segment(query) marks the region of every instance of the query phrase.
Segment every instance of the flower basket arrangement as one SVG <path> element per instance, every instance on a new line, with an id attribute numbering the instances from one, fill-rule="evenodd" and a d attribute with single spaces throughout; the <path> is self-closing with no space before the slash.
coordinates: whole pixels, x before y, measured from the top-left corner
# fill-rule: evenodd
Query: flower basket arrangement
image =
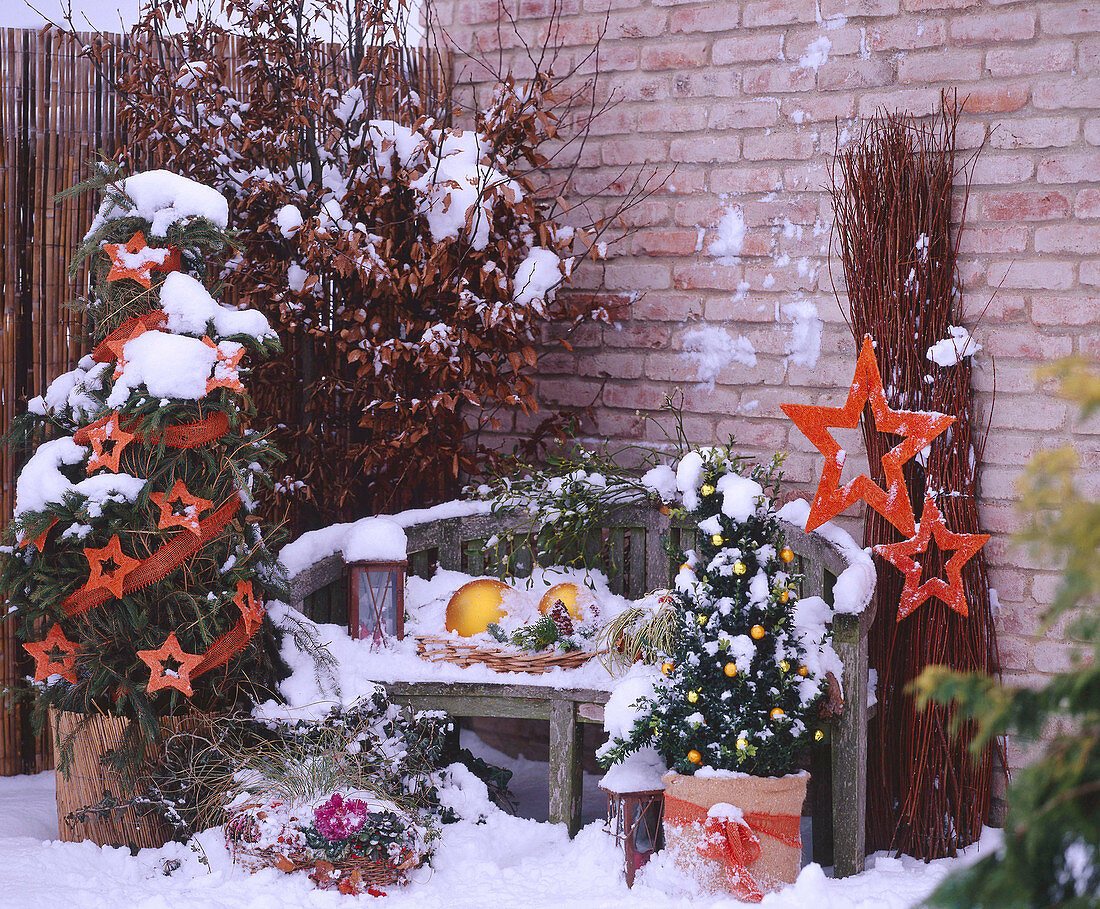
<path id="1" fill-rule="evenodd" d="M 597 655 L 597 651 L 581 650 L 562 651 L 558 650 L 533 651 L 510 647 L 494 647 L 481 643 L 464 641 L 451 637 L 416 635 L 417 650 L 421 658 L 434 662 L 446 661 L 464 667 L 477 663 L 483 664 L 497 672 L 523 672 L 541 674 L 556 668 L 572 669 L 582 666 Z"/>
<path id="2" fill-rule="evenodd" d="M 229 808 L 224 838 L 235 862 L 253 872 L 269 866 L 288 873 L 306 871 L 318 887 L 353 894 L 404 883 L 406 873 L 424 862 L 428 852 L 424 839 L 425 830 L 396 805 L 369 797 L 362 799 L 336 792 L 315 807 L 297 809 L 281 801 L 252 801 Z"/>

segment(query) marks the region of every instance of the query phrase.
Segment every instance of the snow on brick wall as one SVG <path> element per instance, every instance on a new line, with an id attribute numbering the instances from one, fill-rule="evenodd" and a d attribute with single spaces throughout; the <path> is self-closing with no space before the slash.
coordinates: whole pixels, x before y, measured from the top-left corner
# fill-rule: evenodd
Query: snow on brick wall
<path id="1" fill-rule="evenodd" d="M 560 0 L 567 57 L 584 55 L 609 15 L 601 56 L 606 91 L 622 99 L 594 128 L 572 187 L 575 197 L 595 193 L 609 208 L 620 189 L 622 166 L 652 164 L 671 174 L 662 190 L 627 215 L 631 236 L 611 248 L 608 262 L 577 269 L 580 286 L 604 289 L 629 305 L 619 328 L 572 332 L 573 354 L 551 349 L 542 366 L 540 393 L 547 405 L 595 405 L 601 437 L 657 442 L 661 439 L 635 412 L 652 410 L 675 388 L 684 390 L 689 436 L 704 444 L 733 433 L 750 455 L 789 450 L 787 476 L 808 494 L 820 460 L 778 410 L 783 401 L 840 402 L 852 375 L 856 349 L 832 289 L 828 258 L 832 209 L 826 189 L 831 152 L 858 132 L 859 120 L 884 106 L 926 113 L 939 104 L 941 88 L 957 87 L 966 107 L 957 138 L 964 151 L 987 142 L 976 167 L 960 263 L 966 290 L 963 323 L 982 347 L 975 357 L 979 411 L 988 413 L 995 357 L 997 397 L 984 464 L 983 517 L 1000 605 L 1000 639 L 1007 675 L 1023 683 L 1066 665 L 1070 646 L 1055 634 L 1039 639 L 1039 616 L 1056 589 L 1057 576 L 1008 539 L 1017 526 L 1014 483 L 1021 464 L 1038 446 L 1071 443 L 1079 448 L 1086 493 L 1100 497 L 1100 418 L 1082 424 L 1032 375 L 1035 365 L 1072 353 L 1100 362 L 1100 182 L 1100 10 L 1095 3 L 994 0 L 724 0 L 718 3 L 624 0 L 609 0 Z M 507 55 L 514 42 L 508 27 L 496 30 L 497 0 L 454 0 L 439 7 L 445 25 L 458 44 Z M 505 0 L 527 35 L 545 30 L 552 0 Z M 520 418 L 510 432 L 523 433 L 533 423 Z M 843 293 L 843 276 L 835 264 L 832 277 Z M 713 345 L 700 341 L 707 329 L 716 332 Z"/>

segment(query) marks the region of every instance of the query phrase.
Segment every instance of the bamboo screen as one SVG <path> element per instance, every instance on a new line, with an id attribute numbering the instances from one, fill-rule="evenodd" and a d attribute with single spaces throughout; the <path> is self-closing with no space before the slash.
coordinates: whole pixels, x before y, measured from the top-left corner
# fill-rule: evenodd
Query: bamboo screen
<path id="1" fill-rule="evenodd" d="M 0 321 L 0 427 L 5 431 L 28 397 L 40 394 L 54 377 L 72 368 L 85 350 L 81 314 L 66 306 L 79 292 L 67 275 L 69 262 L 94 213 L 95 200 L 89 196 L 70 198 L 55 206 L 54 194 L 86 178 L 88 162 L 114 147 L 115 102 L 108 87 L 72 43 L 34 30 L 4 29 L 0 31 Z M 51 767 L 48 744 L 27 732 L 24 711 L 10 709 L 7 697 L 0 700 L 0 774 L 33 772 Z M 26 672 L 11 622 L 0 625 L 0 685 L 10 686 Z M 0 457 L 0 527 L 8 518 L 14 506 L 15 480 L 23 453 L 6 451 Z"/>

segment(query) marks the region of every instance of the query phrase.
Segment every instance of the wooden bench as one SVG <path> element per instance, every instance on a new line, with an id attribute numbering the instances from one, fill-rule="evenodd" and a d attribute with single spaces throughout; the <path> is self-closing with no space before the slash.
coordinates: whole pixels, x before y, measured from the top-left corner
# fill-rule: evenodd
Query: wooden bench
<path id="1" fill-rule="evenodd" d="M 838 877 L 864 870 L 867 748 L 867 637 L 874 611 L 868 604 L 860 614 L 837 613 L 832 625 L 833 645 L 843 664 L 844 711 L 831 723 L 826 740 L 814 748 L 812 772 L 815 780 L 812 810 L 814 860 L 833 867 Z M 566 823 L 571 836 L 579 829 L 582 785 L 579 723 L 602 723 L 608 691 L 523 685 L 510 680 L 497 683 L 390 682 L 385 685 L 393 700 L 422 709 L 443 710 L 456 717 L 532 718 L 550 722 L 550 821 Z M 521 514 L 475 514 L 407 524 L 409 573 L 429 578 L 437 567 L 478 575 L 498 573 L 507 560 L 518 578 L 529 574 L 534 561 L 528 535 L 530 518 Z M 669 559 L 666 540 L 677 550 L 690 549 L 694 541 L 692 526 L 647 505 L 617 507 L 586 545 L 590 563 L 606 572 L 612 591 L 636 600 L 653 588 L 667 587 L 678 566 Z M 317 622 L 345 622 L 346 568 L 339 552 L 321 560 L 291 578 L 292 604 Z M 849 564 L 839 549 L 824 538 L 787 524 L 787 542 L 798 557 L 795 564 L 803 579 L 801 594 L 821 596 L 831 604 L 833 584 Z"/>

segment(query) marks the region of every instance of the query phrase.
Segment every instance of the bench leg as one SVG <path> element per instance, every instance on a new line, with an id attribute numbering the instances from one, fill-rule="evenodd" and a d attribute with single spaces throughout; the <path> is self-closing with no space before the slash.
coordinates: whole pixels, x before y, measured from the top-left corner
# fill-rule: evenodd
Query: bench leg
<path id="1" fill-rule="evenodd" d="M 843 683 L 845 706 L 833 735 L 832 747 L 834 850 L 834 873 L 838 878 L 861 873 L 865 867 L 866 784 L 867 768 L 867 654 L 866 639 L 859 634 L 859 616 L 838 615 L 833 625 L 833 645 L 844 666 Z"/>
<path id="2" fill-rule="evenodd" d="M 563 700 L 553 700 L 551 706 L 549 753 L 549 819 L 551 823 L 565 823 L 571 838 L 579 831 L 581 823 L 582 767 L 576 708 L 574 702 Z"/>

